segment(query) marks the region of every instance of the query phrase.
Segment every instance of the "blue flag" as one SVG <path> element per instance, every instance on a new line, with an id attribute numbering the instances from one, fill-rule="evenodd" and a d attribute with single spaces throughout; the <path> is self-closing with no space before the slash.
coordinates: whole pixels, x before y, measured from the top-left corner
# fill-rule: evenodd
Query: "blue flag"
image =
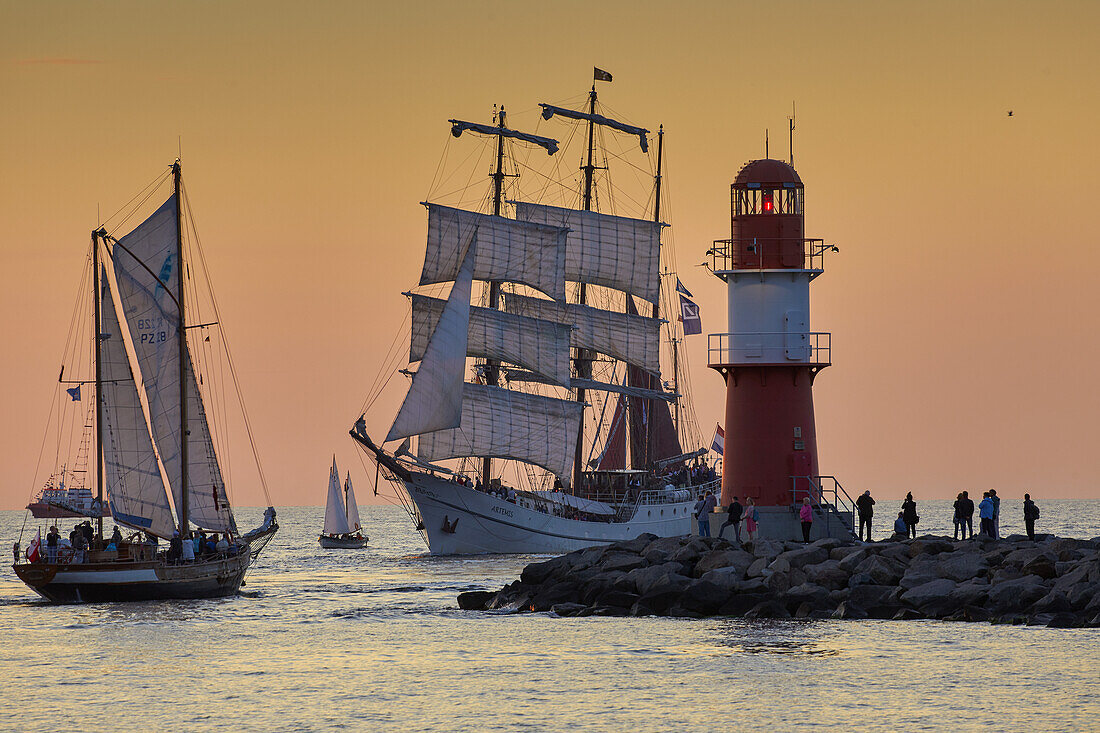
<path id="1" fill-rule="evenodd" d="M 677 277 L 676 286 L 676 292 L 688 297 L 688 298 L 692 298 L 693 294 L 689 291 L 685 287 Z"/>
<path id="2" fill-rule="evenodd" d="M 73 401 L 81 401 L 80 390 L 80 384 L 75 387 L 66 389 L 66 391 L 69 395 Z"/>
<path id="3" fill-rule="evenodd" d="M 680 293 L 680 299 L 681 315 L 679 319 L 683 325 L 683 330 L 685 335 L 693 335 L 702 333 L 702 328 L 700 314 L 698 305 Z"/>

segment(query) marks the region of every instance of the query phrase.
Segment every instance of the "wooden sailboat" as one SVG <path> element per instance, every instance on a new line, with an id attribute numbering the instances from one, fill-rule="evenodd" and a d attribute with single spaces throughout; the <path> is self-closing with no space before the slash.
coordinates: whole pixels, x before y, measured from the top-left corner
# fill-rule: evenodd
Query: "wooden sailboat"
<path id="1" fill-rule="evenodd" d="M 171 167 L 172 195 L 154 213 L 125 236 L 116 238 L 102 227 L 92 233 L 91 260 L 94 379 L 81 382 L 95 387 L 94 432 L 88 463 L 94 475 L 97 503 L 107 502 L 117 529 L 111 539 L 104 536 L 102 516 L 97 518 L 93 537 L 74 548 L 46 548 L 34 543 L 12 567 L 20 579 L 47 600 L 64 603 L 212 597 L 236 594 L 251 563 L 278 529 L 274 507 L 268 507 L 262 526 L 246 534 L 239 533 L 226 488 L 188 339 L 188 311 L 185 303 L 189 266 L 184 259 L 181 168 L 178 161 Z M 192 539 L 192 524 L 196 533 L 211 533 L 209 550 Z M 169 541 L 167 550 L 159 550 L 157 539 Z M 128 528 L 128 538 L 118 527 Z"/>
<path id="2" fill-rule="evenodd" d="M 330 472 L 323 532 L 319 537 L 319 542 L 322 547 L 328 549 L 358 549 L 366 546 L 368 539 L 362 532 L 361 521 L 349 472 L 344 483 L 342 496 L 335 456 Z"/>
<path id="3" fill-rule="evenodd" d="M 714 472 L 698 464 L 706 449 L 684 450 L 670 411 L 684 399 L 677 389 L 666 390 L 660 378 L 660 342 L 665 322 L 659 317 L 661 224 L 659 204 L 647 220 L 597 212 L 595 131 L 606 129 L 631 136 L 648 153 L 647 130 L 599 114 L 594 84 L 584 110 L 541 104 L 543 119 L 561 118 L 585 125 L 587 141 L 580 209 L 503 199 L 505 140 L 540 146 L 551 156 L 559 149 L 557 140 L 508 129 L 502 107 L 492 126 L 450 119 L 454 138 L 468 132 L 496 138 L 491 214 L 428 203 L 427 250 L 419 285 L 452 282 L 446 300 L 413 293 L 410 363 L 419 362 L 403 404 L 381 444 L 369 437 L 363 416 L 349 432 L 407 500 L 406 507 L 434 554 L 559 552 L 632 538 L 645 531 L 664 536 L 690 533 L 696 495 L 719 487 Z M 486 281 L 483 305 L 470 305 L 473 280 Z M 523 464 L 515 484 L 507 486 L 501 466 Z M 659 151 L 654 182 L 659 203 L 661 179 Z M 613 406 L 614 418 L 605 421 L 599 408 Z M 504 217 L 504 203 L 513 207 L 515 218 Z M 467 357 L 476 359 L 467 381 Z M 648 303 L 642 316 L 634 299 Z M 457 467 L 437 462 L 460 458 Z M 400 446 L 386 450 L 385 443 L 399 440 Z"/>

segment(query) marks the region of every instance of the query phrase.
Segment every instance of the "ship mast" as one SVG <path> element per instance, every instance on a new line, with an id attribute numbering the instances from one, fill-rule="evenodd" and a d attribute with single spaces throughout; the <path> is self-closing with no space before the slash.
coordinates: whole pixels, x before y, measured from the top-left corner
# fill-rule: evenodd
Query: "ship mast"
<path id="1" fill-rule="evenodd" d="M 655 184 L 654 222 L 659 226 L 661 222 L 660 217 L 662 178 L 663 138 L 663 125 L 660 125 L 658 132 L 658 146 Z M 649 467 L 652 458 L 653 450 L 652 442 L 653 438 L 653 419 L 655 402 L 653 398 L 648 398 L 646 408 L 647 412 L 644 457 L 643 465 Z M 652 318 L 659 319 L 660 288 L 660 279 L 658 279 L 658 296 L 652 307 Z M 651 389 L 655 390 L 659 388 L 659 384 L 651 375 L 647 375 L 647 386 Z M 658 270 L 661 262 L 658 258 Z"/>
<path id="2" fill-rule="evenodd" d="M 176 208 L 178 283 L 177 303 L 179 312 L 178 329 L 178 370 L 180 413 L 181 476 L 180 485 L 181 496 L 180 517 L 180 537 L 185 537 L 188 531 L 189 517 L 188 472 L 188 434 L 186 362 L 187 353 L 184 296 L 184 279 L 185 273 L 183 257 L 181 182 L 181 165 L 177 158 L 172 167 Z"/>
<path id="3" fill-rule="evenodd" d="M 104 504 L 104 494 L 102 460 L 102 447 L 103 443 L 102 428 L 102 368 L 101 361 L 102 319 L 100 299 L 99 230 L 94 230 L 92 234 L 93 268 L 92 287 L 93 291 L 94 329 L 95 393 L 96 404 L 95 413 L 95 459 L 96 493 L 98 507 L 97 526 L 97 538 L 102 541 L 103 533 L 103 523 L 102 508 Z"/>
<path id="4" fill-rule="evenodd" d="M 501 215 L 503 196 L 503 181 L 505 177 L 503 170 L 504 144 L 504 133 L 506 118 L 506 113 L 503 105 L 501 105 L 497 117 L 497 151 L 495 171 L 492 176 L 494 186 L 493 195 L 493 215 L 497 216 Z M 499 379 L 499 362 L 491 359 L 486 359 L 486 383 L 494 387 L 498 385 Z M 493 309 L 499 309 L 500 303 L 500 281 L 489 281 L 489 307 Z M 482 485 L 487 488 L 490 484 L 492 461 L 491 457 L 484 457 L 482 465 Z"/>
<path id="5" fill-rule="evenodd" d="M 592 195 L 594 166 L 593 162 L 594 150 L 594 118 L 597 95 L 594 81 L 589 96 L 587 164 L 581 168 L 584 172 L 584 187 L 583 210 L 592 211 Z M 580 424 L 574 458 L 573 493 L 577 491 L 583 471 L 584 422 L 582 417 Z M 575 363 L 578 378 L 585 379 L 590 378 L 591 365 L 586 349 L 578 349 Z M 579 287 L 578 304 L 586 304 L 586 284 L 582 282 Z M 585 403 L 585 389 L 578 386 L 576 399 L 580 403 Z"/>

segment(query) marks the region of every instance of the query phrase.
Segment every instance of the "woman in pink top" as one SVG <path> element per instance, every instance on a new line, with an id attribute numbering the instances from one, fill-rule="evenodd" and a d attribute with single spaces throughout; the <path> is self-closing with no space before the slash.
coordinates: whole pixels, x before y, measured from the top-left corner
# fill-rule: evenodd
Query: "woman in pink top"
<path id="1" fill-rule="evenodd" d="M 747 542 L 753 542 L 757 539 L 758 527 L 757 512 L 753 498 L 747 497 L 746 501 L 745 516 L 744 520 L 747 537 Z"/>
<path id="2" fill-rule="evenodd" d="M 810 539 L 810 534 L 813 518 L 812 508 L 810 504 L 810 500 L 807 496 L 803 501 L 803 504 L 800 509 L 800 515 L 802 531 L 805 543 L 809 543 Z"/>

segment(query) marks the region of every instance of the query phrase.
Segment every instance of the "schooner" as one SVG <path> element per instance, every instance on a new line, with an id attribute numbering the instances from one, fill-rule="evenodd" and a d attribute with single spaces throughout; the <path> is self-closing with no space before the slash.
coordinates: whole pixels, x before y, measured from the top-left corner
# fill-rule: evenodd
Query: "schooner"
<path id="1" fill-rule="evenodd" d="M 94 484 L 97 504 L 109 503 L 111 518 L 131 534 L 105 537 L 102 516 L 96 516 L 91 540 L 74 534 L 78 544 L 48 549 L 40 533 L 13 566 L 19 578 L 45 599 L 61 603 L 212 597 L 236 594 L 251 564 L 278 529 L 273 508 L 268 506 L 262 527 L 241 535 L 227 494 L 223 460 L 215 451 L 215 433 L 202 392 L 202 371 L 196 368 L 196 348 L 202 356 L 210 336 L 203 337 L 201 346 L 189 346 L 189 333 L 205 334 L 220 322 L 188 322 L 192 264 L 185 259 L 185 202 L 179 160 L 170 167 L 172 192 L 168 199 L 132 231 L 118 239 L 103 227 L 93 230 L 90 256 L 91 330 L 92 374 L 65 381 L 67 363 L 63 365 L 58 382 L 79 409 L 80 387 L 93 386 L 94 407 L 78 430 L 83 429 L 79 461 Z M 193 532 L 211 533 L 211 548 L 197 547 L 198 553 L 184 551 L 184 542 L 194 548 Z M 77 358 L 83 350 L 77 343 L 65 352 Z M 161 178 L 148 188 L 147 200 L 165 179 Z M 168 550 L 159 550 L 158 539 L 167 541 Z"/>
<path id="2" fill-rule="evenodd" d="M 672 414 L 684 397 L 661 382 L 661 328 L 675 337 L 676 322 L 661 320 L 661 243 L 660 196 L 663 131 L 659 133 L 653 217 L 633 218 L 596 211 L 596 133 L 606 130 L 631 136 L 647 154 L 649 131 L 600 114 L 594 83 L 583 110 L 541 103 L 542 119 L 583 125 L 586 139 L 578 208 L 504 198 L 504 141 L 538 147 L 553 157 L 560 145 L 556 139 L 509 129 L 501 107 L 492 126 L 450 119 L 453 137 L 469 133 L 495 138 L 496 158 L 492 178 L 491 212 L 479 212 L 427 202 L 427 245 L 419 287 L 450 283 L 446 299 L 411 292 L 410 364 L 419 363 L 397 415 L 380 443 L 369 435 L 362 415 L 350 435 L 376 463 L 379 473 L 394 484 L 433 554 L 558 552 L 631 538 L 645 532 L 666 536 L 690 533 L 696 495 L 718 487 L 713 473 L 698 464 L 706 449 L 684 451 Z M 471 304 L 475 280 L 484 283 L 483 305 Z M 503 469 L 508 464 L 519 464 L 510 483 Z M 447 459 L 461 459 L 455 468 L 440 464 Z"/>

